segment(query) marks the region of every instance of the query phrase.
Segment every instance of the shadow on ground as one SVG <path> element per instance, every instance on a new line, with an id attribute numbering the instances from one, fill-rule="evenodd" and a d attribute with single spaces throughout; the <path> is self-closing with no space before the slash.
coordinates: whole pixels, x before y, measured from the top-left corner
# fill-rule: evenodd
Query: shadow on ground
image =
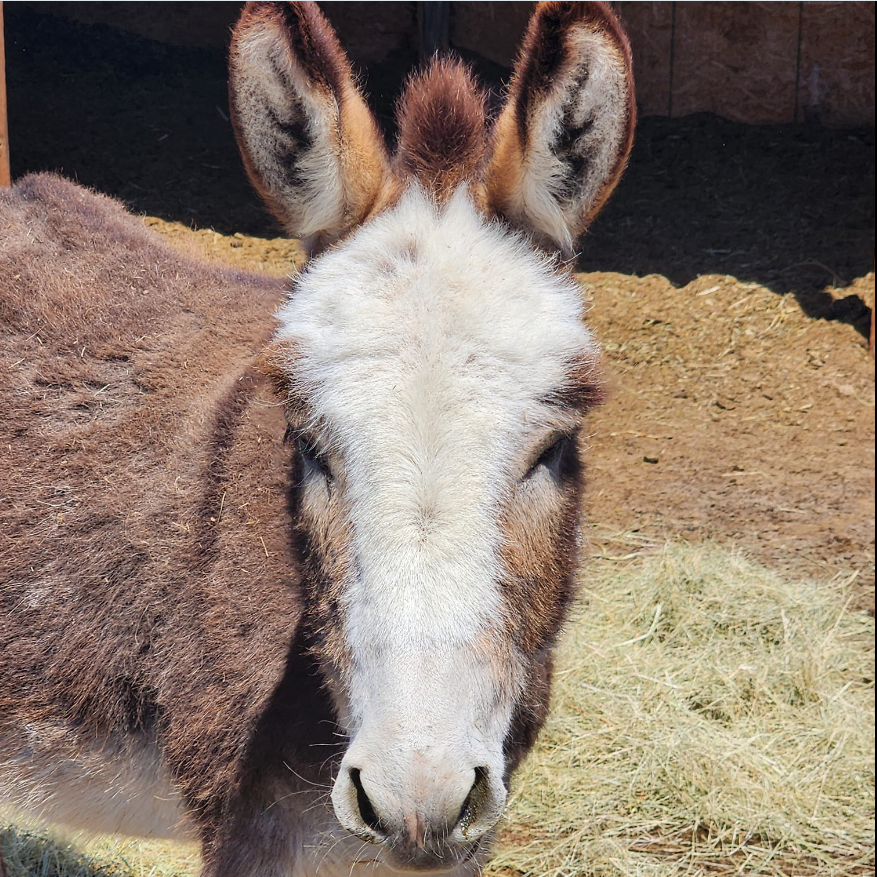
<path id="1" fill-rule="evenodd" d="M 617 192 L 582 243 L 581 270 L 663 275 L 680 287 L 702 274 L 729 274 L 744 282 L 757 282 L 780 294 L 793 293 L 809 317 L 845 321 L 866 335 L 871 311 L 859 295 L 842 293 L 844 287 L 873 269 L 874 225 L 874 130 L 831 131 L 799 126 L 750 127 L 703 115 L 680 120 L 646 119 L 641 123 L 630 167 Z M 54 170 L 124 200 L 136 211 L 227 233 L 276 237 L 281 231 L 263 210 L 244 177 L 228 119 L 224 52 L 168 46 L 100 25 L 77 24 L 9 3 L 6 18 L 11 152 L 15 177 L 36 170 Z M 385 124 L 413 53 L 409 52 L 367 70 L 372 101 Z M 482 62 L 479 67 L 495 79 L 502 69 Z"/>
<path id="2" fill-rule="evenodd" d="M 871 311 L 858 295 L 836 298 L 829 290 L 839 290 L 873 270 L 874 224 L 874 131 L 832 131 L 793 126 L 753 127 L 731 123 L 713 116 L 700 115 L 682 120 L 647 119 L 641 126 L 629 169 L 614 197 L 583 241 L 582 270 L 612 270 L 639 276 L 656 272 L 680 287 L 702 274 L 729 274 L 744 282 L 757 282 L 780 294 L 793 293 L 805 313 L 814 318 L 842 320 L 867 335 Z"/>
<path id="3" fill-rule="evenodd" d="M 121 872 L 116 868 L 97 865 L 89 861 L 85 855 L 69 845 L 55 841 L 43 836 L 12 828 L 0 829 L 0 848 L 4 856 L 7 877 L 72 877 L 121 877 Z"/>

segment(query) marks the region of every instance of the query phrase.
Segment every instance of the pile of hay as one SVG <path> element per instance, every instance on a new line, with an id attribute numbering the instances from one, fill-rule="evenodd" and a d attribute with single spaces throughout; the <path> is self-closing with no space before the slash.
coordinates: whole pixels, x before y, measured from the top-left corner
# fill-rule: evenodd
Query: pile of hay
<path id="1" fill-rule="evenodd" d="M 846 584 L 788 583 L 761 567 L 716 547 L 669 546 L 660 553 L 622 565 L 602 561 L 593 565 L 582 609 L 565 640 L 558 665 L 554 711 L 537 748 L 515 781 L 515 792 L 488 877 L 614 877 L 727 874 L 847 877 L 874 873 L 874 755 L 873 618 L 846 611 Z M 0 831 L 12 877 L 184 877 L 197 874 L 197 855 L 190 849 L 126 842 L 98 843 L 77 852 L 27 834 Z"/>
<path id="2" fill-rule="evenodd" d="M 531 877 L 710 874 L 784 875 L 874 874 L 874 709 L 873 618 L 846 611 L 845 583 L 789 583 L 737 555 L 715 547 L 670 546 L 659 554 L 623 567 L 600 564 L 592 572 L 582 608 L 563 645 L 556 682 L 554 710 L 536 751 L 519 774 L 499 853 L 487 873 Z"/>
<path id="3" fill-rule="evenodd" d="M 132 839 L 106 838 L 73 845 L 40 831 L 30 831 L 10 826 L 0 830 L 0 841 L 5 857 L 7 877 L 195 877 L 199 872 L 199 856 L 192 846 L 176 846 L 168 842 L 149 842 Z M 0 812 L 0 825 L 4 824 L 3 816 Z"/>

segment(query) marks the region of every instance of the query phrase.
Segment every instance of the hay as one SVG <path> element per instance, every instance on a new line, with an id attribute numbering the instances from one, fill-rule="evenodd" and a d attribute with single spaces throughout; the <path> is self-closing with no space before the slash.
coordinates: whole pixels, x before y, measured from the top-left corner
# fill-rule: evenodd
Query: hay
<path id="1" fill-rule="evenodd" d="M 846 610 L 849 583 L 837 580 L 824 585 L 784 581 L 764 568 L 717 547 L 674 545 L 645 558 L 593 561 L 585 601 L 561 648 L 553 713 L 537 748 L 517 778 L 512 803 L 488 877 L 615 877 L 724 874 L 773 875 L 860 875 L 874 872 L 874 759 L 873 618 Z M 92 844 L 78 852 L 33 835 L 0 831 L 12 877 L 195 877 L 197 856 L 190 850 L 128 841 Z"/>
<path id="2" fill-rule="evenodd" d="M 175 845 L 169 842 L 143 841 L 127 838 L 107 838 L 71 844 L 43 831 L 9 827 L 0 829 L 0 842 L 5 858 L 7 877 L 197 877 L 199 857 L 194 847 Z M 0 812 L 0 826 L 5 822 Z"/>
<path id="3" fill-rule="evenodd" d="M 845 610 L 845 583 L 788 583 L 737 555 L 715 547 L 670 546 L 651 558 L 623 566 L 601 563 L 592 572 L 585 602 L 564 644 L 557 674 L 554 711 L 538 747 L 518 777 L 499 852 L 487 874 L 532 877 L 741 873 L 756 875 L 859 874 L 874 873 L 874 751 L 873 618 Z"/>

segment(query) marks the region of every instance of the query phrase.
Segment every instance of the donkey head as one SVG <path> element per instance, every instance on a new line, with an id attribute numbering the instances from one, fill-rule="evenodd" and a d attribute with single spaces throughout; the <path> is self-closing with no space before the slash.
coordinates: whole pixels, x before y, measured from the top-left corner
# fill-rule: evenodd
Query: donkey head
<path id="1" fill-rule="evenodd" d="M 631 145 L 634 116 L 629 47 L 607 4 L 539 3 L 528 29 L 505 107 L 489 130 L 483 97 L 463 65 L 441 59 L 410 81 L 399 105 L 397 149 L 390 157 L 331 27 L 313 3 L 250 3 L 236 28 L 231 55 L 231 97 L 237 136 L 251 180 L 290 232 L 303 238 L 314 258 L 296 278 L 267 356 L 296 442 L 293 505 L 295 544 L 303 571 L 308 623 L 341 722 L 350 740 L 331 796 L 337 818 L 353 835 L 383 845 L 383 859 L 398 869 L 446 870 L 472 857 L 503 811 L 508 777 L 532 742 L 545 716 L 554 641 L 573 594 L 580 499 L 582 419 L 599 398 L 598 349 L 582 320 L 580 290 L 555 253 L 567 253 L 618 181 Z"/>

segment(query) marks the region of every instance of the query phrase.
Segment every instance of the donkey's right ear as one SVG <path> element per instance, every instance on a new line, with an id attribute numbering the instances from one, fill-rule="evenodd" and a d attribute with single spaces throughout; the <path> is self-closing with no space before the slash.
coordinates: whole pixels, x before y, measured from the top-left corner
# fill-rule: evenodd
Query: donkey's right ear
<path id="1" fill-rule="evenodd" d="M 373 117 L 355 83 L 349 62 L 330 24 L 313 2 L 248 2 L 234 29 L 230 52 L 230 104 L 235 133 L 249 178 L 274 214 L 290 233 L 303 239 L 308 250 L 319 249 L 346 234 L 367 217 L 379 199 L 388 177 L 388 163 L 384 143 Z"/>

